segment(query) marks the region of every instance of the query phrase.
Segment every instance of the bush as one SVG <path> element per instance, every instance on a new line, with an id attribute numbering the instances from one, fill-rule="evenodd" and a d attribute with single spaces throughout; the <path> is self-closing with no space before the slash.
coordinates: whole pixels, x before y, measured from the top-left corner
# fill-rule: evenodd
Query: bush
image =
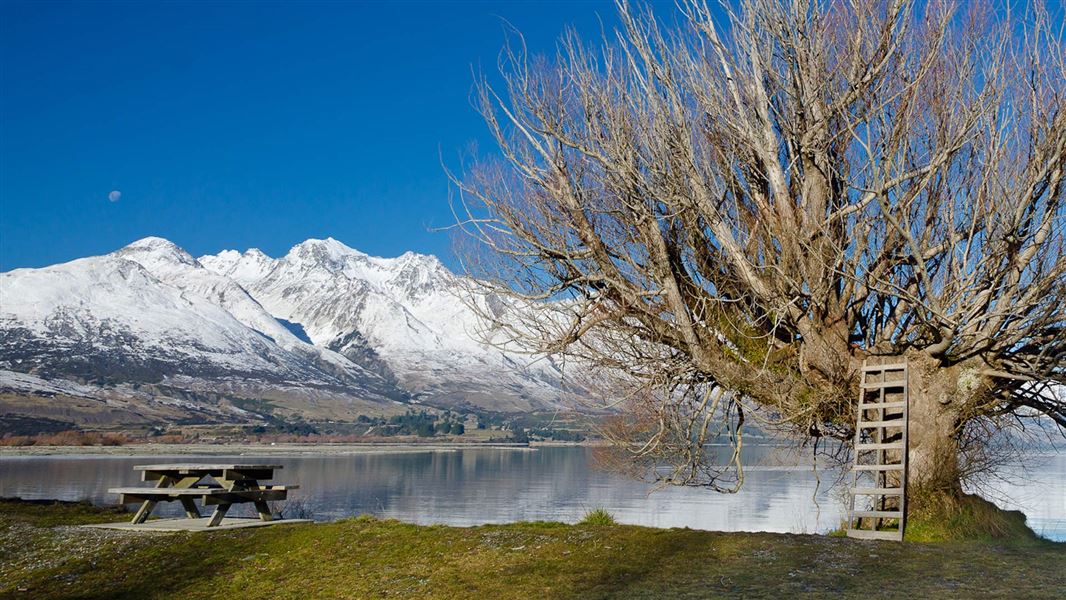
<path id="1" fill-rule="evenodd" d="M 48 434 L 41 434 L 34 436 L 6 436 L 0 441 L 0 445 L 7 446 L 92 446 L 96 445 L 109 446 L 120 446 L 127 443 L 127 439 L 120 434 L 103 434 L 96 432 L 88 432 L 71 430 Z"/>
<path id="2" fill-rule="evenodd" d="M 609 526 L 616 525 L 617 522 L 611 513 L 601 507 L 586 512 L 583 519 L 579 523 L 580 525 L 597 526 Z"/>
<path id="3" fill-rule="evenodd" d="M 275 515 L 275 519 L 314 519 L 314 512 L 312 507 L 306 500 L 299 498 L 288 498 L 284 501 L 278 502 L 273 502 L 271 506 L 271 512 Z"/>

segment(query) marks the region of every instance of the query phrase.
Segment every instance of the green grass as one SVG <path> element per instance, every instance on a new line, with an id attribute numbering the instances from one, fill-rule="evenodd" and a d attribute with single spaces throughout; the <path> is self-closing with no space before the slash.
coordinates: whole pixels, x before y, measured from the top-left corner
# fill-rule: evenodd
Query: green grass
<path id="1" fill-rule="evenodd" d="M 35 505 L 0 501 L 0 597 L 25 598 L 359 598 L 679 598 L 831 596 L 849 598 L 895 597 L 947 598 L 998 597 L 1055 598 L 1066 585 L 1066 544 L 969 540 L 940 543 L 884 543 L 821 536 L 756 533 L 724 533 L 618 525 L 588 526 L 545 522 L 473 527 L 421 526 L 363 517 L 331 523 L 197 533 L 148 534 L 84 529 L 70 525 L 119 519 L 114 511 L 78 505 Z"/>
<path id="2" fill-rule="evenodd" d="M 0 524 L 15 522 L 40 527 L 53 527 L 61 525 L 105 523 L 118 521 L 131 518 L 124 506 L 97 507 L 87 501 L 76 502 L 52 500 L 28 500 L 0 498 Z"/>
<path id="3" fill-rule="evenodd" d="M 612 526 L 617 524 L 613 515 L 604 508 L 597 508 L 586 512 L 579 524 L 589 526 Z"/>
<path id="4" fill-rule="evenodd" d="M 941 499 L 919 504 L 910 510 L 905 535 L 907 541 L 922 542 L 939 542 L 961 540 L 979 540 L 989 542 L 1002 542 L 1006 540 L 1013 544 L 1041 544 L 1042 540 L 1026 525 L 1024 514 L 1018 511 L 1004 511 L 988 501 L 974 495 L 965 495 L 956 499 Z"/>

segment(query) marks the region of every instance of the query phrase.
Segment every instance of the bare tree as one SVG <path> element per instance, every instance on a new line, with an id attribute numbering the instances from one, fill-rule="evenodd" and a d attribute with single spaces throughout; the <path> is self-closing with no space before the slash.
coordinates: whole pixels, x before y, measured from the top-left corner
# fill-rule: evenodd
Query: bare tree
<path id="1" fill-rule="evenodd" d="M 910 457 L 912 487 L 958 492 L 959 434 L 973 420 L 1046 416 L 1066 428 L 1066 402 L 1053 388 L 1066 380 L 1066 339 L 1064 233 L 1066 226 L 1066 60 L 1060 31 L 1040 5 L 1016 13 L 974 3 L 842 0 L 744 0 L 734 9 L 688 0 L 669 28 L 647 10 L 619 3 L 621 29 L 591 46 L 568 32 L 552 59 L 528 56 L 520 37 L 501 52 L 499 84 L 480 79 L 477 101 L 500 153 L 476 160 L 455 178 L 459 224 L 477 243 L 466 257 L 469 270 L 488 291 L 526 304 L 527 312 L 484 310 L 494 336 L 531 352 L 568 355 L 617 374 L 626 383 L 624 438 L 634 457 L 673 466 L 664 482 L 732 488 L 742 480 L 737 447 L 725 472 L 705 455 L 706 436 L 725 431 L 739 445 L 743 422 L 753 416 L 815 438 L 851 438 L 859 369 L 863 358 L 904 354 L 912 366 Z"/>

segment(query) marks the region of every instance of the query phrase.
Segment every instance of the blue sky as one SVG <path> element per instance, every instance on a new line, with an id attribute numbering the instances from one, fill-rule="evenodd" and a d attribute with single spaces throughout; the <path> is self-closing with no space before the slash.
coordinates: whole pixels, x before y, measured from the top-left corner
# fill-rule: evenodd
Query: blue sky
<path id="1" fill-rule="evenodd" d="M 305 238 L 332 236 L 371 254 L 395 256 L 409 249 L 449 257 L 450 234 L 430 230 L 451 223 L 440 153 L 452 165 L 472 142 L 487 143 L 485 126 L 470 104 L 471 66 L 493 69 L 504 38 L 502 17 L 521 29 L 533 51 L 550 52 L 566 24 L 590 36 L 599 35 L 601 18 L 610 28 L 616 21 L 609 1 L 541 3 L 309 3 L 18 3 L 0 2 L 0 270 L 40 266 L 111 251 L 149 234 L 169 238 L 196 255 L 232 248 L 258 247 L 275 257 Z M 122 193 L 116 202 L 108 199 L 113 189 Z"/>

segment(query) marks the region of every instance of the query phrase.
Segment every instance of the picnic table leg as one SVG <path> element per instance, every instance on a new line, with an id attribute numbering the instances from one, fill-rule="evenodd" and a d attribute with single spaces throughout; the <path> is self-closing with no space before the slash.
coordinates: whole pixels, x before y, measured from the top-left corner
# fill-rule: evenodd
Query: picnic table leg
<path id="1" fill-rule="evenodd" d="M 201 514 L 198 509 L 194 501 L 190 498 L 186 498 L 182 497 L 180 500 L 182 504 L 186 514 L 188 518 L 201 518 Z"/>
<path id="2" fill-rule="evenodd" d="M 145 500 L 141 505 L 132 520 L 132 524 L 140 524 L 146 521 L 148 517 L 156 505 L 158 501 L 150 500 Z M 171 478 L 167 476 L 161 476 L 156 483 L 155 488 L 160 488 L 169 487 L 172 482 Z M 146 473 L 142 473 L 142 479 L 145 477 Z"/>
<path id="3" fill-rule="evenodd" d="M 220 503 L 216 508 L 206 526 L 209 527 L 214 527 L 220 524 L 223 518 L 232 504 L 227 503 Z"/>
<path id="4" fill-rule="evenodd" d="M 132 520 L 132 524 L 140 524 L 146 521 L 151 512 L 154 508 L 157 502 L 153 500 L 146 500 L 141 505 L 137 512 L 135 514 Z"/>
<path id="5" fill-rule="evenodd" d="M 273 517 L 269 506 L 267 502 L 262 500 L 258 501 L 254 501 L 254 505 L 258 513 L 260 521 L 272 521 Z"/>

